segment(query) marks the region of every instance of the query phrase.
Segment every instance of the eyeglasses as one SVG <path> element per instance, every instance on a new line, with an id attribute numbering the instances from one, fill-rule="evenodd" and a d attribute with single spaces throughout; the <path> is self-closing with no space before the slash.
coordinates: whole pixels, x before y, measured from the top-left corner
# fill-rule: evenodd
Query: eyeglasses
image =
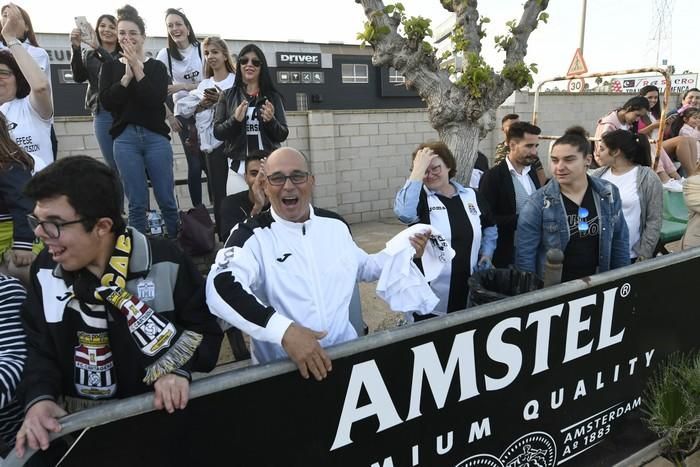
<path id="1" fill-rule="evenodd" d="M 87 220 L 84 218 L 72 221 L 63 222 L 49 221 L 39 221 L 39 219 L 33 215 L 29 214 L 31 215 L 27 215 L 27 219 L 30 226 L 33 231 L 38 227 L 41 226 L 45 234 L 51 239 L 59 239 L 61 232 L 61 228 L 68 225 L 81 223 Z"/>
<path id="2" fill-rule="evenodd" d="M 267 177 L 269 183 L 274 186 L 281 186 L 285 184 L 288 178 L 294 185 L 299 185 L 304 183 L 308 180 L 309 172 L 304 172 L 298 171 L 293 173 L 290 175 L 285 175 L 280 173 L 276 173 Z"/>
<path id="3" fill-rule="evenodd" d="M 252 58 L 244 57 L 239 59 L 239 64 L 243 66 L 247 65 L 248 63 L 252 63 L 253 66 L 257 68 L 261 67 L 262 61 L 256 58 Z"/>
<path id="4" fill-rule="evenodd" d="M 589 229 L 589 224 L 586 219 L 589 215 L 589 211 L 583 207 L 579 207 L 578 214 L 579 220 L 578 225 L 578 229 L 579 233 L 586 233 Z"/>
<path id="5" fill-rule="evenodd" d="M 7 79 L 14 75 L 14 73 L 10 70 L 4 69 L 0 69 L 0 79 Z"/>
<path id="6" fill-rule="evenodd" d="M 440 164 L 432 167 L 430 167 L 428 168 L 425 173 L 426 177 L 429 174 L 436 175 L 440 175 L 440 174 L 442 170 L 442 165 Z"/>

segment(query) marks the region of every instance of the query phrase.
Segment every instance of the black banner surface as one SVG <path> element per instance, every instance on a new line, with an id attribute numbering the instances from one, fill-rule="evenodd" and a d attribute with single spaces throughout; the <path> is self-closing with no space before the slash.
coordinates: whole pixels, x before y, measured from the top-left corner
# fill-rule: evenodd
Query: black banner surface
<path id="1" fill-rule="evenodd" d="M 694 287 L 700 266 L 699 257 L 656 270 L 642 273 L 436 331 L 335 360 L 329 378 L 322 382 L 303 380 L 296 371 L 193 400 L 184 412 L 173 415 L 155 412 L 89 429 L 71 453 L 66 465 L 170 465 L 215 466 L 490 467 L 610 466 L 656 439 L 640 422 L 643 392 L 650 374 L 670 352 L 698 349 L 700 320 Z"/>

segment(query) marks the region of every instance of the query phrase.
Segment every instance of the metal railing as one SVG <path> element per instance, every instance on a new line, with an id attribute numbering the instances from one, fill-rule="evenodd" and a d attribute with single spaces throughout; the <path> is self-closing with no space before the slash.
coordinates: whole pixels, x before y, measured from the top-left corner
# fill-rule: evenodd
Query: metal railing
<path id="1" fill-rule="evenodd" d="M 542 88 L 545 84 L 557 81 L 568 81 L 572 79 L 581 79 L 644 73 L 651 72 L 661 74 L 665 79 L 665 85 L 663 94 L 661 114 L 659 118 L 658 140 L 656 142 L 656 154 L 653 164 L 654 169 L 656 169 L 659 155 L 662 149 L 663 137 L 666 121 L 666 114 L 671 91 L 671 76 L 669 70 L 665 68 L 653 67 L 604 72 L 588 73 L 575 76 L 561 76 L 547 79 L 539 83 L 535 91 L 533 110 L 532 123 L 536 125 L 537 121 L 539 104 L 539 96 Z"/>
<path id="2" fill-rule="evenodd" d="M 443 331 L 448 328 L 536 303 L 554 299 L 558 297 L 629 277 L 631 275 L 657 270 L 678 263 L 695 259 L 700 257 L 700 247 L 659 257 L 614 270 L 592 276 L 586 280 L 575 280 L 532 292 L 471 308 L 468 313 L 457 312 L 422 322 L 418 325 L 404 326 L 389 330 L 378 332 L 328 349 L 328 354 L 331 359 L 337 359 L 439 331 Z M 62 427 L 61 433 L 51 433 L 51 440 L 76 432 L 153 411 L 154 393 L 148 393 L 126 399 L 111 401 L 99 406 L 68 415 L 59 420 Z M 282 361 L 273 363 L 248 367 L 205 377 L 191 383 L 190 400 L 282 374 L 298 371 L 296 367 L 291 361 Z M 1 466 L 5 467 L 21 467 L 34 452 L 28 449 L 23 459 L 18 459 L 14 449 Z"/>

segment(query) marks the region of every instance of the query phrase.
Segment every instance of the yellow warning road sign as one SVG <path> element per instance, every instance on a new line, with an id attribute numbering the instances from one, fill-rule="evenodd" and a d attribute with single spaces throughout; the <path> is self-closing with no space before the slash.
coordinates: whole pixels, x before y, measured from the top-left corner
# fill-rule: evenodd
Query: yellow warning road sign
<path id="1" fill-rule="evenodd" d="M 588 70 L 587 66 L 585 62 L 580 48 L 577 48 L 568 70 L 566 76 L 571 77 L 583 74 L 585 74 Z"/>

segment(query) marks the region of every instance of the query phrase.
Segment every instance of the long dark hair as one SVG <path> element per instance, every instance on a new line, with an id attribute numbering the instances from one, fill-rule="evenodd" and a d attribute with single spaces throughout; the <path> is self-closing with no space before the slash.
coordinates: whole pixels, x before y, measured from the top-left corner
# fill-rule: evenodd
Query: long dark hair
<path id="1" fill-rule="evenodd" d="M 652 107 L 650 107 L 649 112 L 658 120 L 661 114 L 661 95 L 658 87 L 654 85 L 648 85 L 641 88 L 639 92 L 639 96 L 645 97 L 646 94 L 650 92 L 657 92 L 658 97 L 657 103 Z M 651 120 L 648 116 L 642 117 L 642 119 L 646 125 L 651 124 Z"/>
<path id="2" fill-rule="evenodd" d="M 31 45 L 36 47 L 40 47 L 39 46 L 33 27 L 31 20 L 28 14 L 24 9 L 17 5 L 16 5 L 19 11 L 25 24 L 26 29 L 22 36 L 17 38 L 23 42 L 28 40 Z M 5 38 L 0 34 L 0 40 L 1 40 L 4 45 L 7 45 Z M 1 13 L 10 5 L 5 5 L 0 9 L 0 13 Z M 0 24 L 0 33 L 2 32 L 2 27 Z"/>
<path id="3" fill-rule="evenodd" d="M 99 32 L 99 26 L 102 21 L 106 20 L 113 24 L 116 28 L 117 24 L 117 18 L 110 14 L 103 14 L 98 17 L 95 26 L 95 31 L 97 40 L 100 46 L 102 46 L 102 39 Z M 117 37 L 115 51 L 117 52 L 121 52 L 121 46 Z M 116 30 L 115 33 L 116 36 Z"/>
<path id="4" fill-rule="evenodd" d="M 649 167 L 651 164 L 651 151 L 649 142 L 646 136 L 642 134 L 634 134 L 626 130 L 619 129 L 604 134 L 601 139 L 607 148 L 611 150 L 620 150 L 625 158 L 635 164 Z"/>
<path id="5" fill-rule="evenodd" d="M 168 8 L 165 14 L 165 18 L 170 15 L 178 15 L 183 21 L 188 30 L 188 37 L 187 37 L 189 44 L 198 47 L 199 45 L 190 22 L 184 13 L 180 10 L 172 8 Z M 167 38 L 168 42 L 168 49 L 171 57 L 181 62 L 184 58 L 180 52 L 175 42 L 168 32 Z"/>
<path id="6" fill-rule="evenodd" d="M 261 62 L 261 67 L 259 77 L 259 87 L 261 95 L 268 96 L 274 94 L 280 95 L 280 94 L 275 87 L 271 78 L 268 65 L 264 54 L 260 48 L 254 44 L 248 44 L 241 49 L 236 60 L 236 77 L 235 86 L 244 92 L 246 89 L 246 85 L 242 78 L 243 74 L 241 72 L 240 57 L 241 57 L 250 52 L 254 52 Z"/>
<path id="7" fill-rule="evenodd" d="M 0 170 L 7 170 L 13 163 L 17 163 L 24 168 L 30 171 L 34 170 L 34 159 L 21 148 L 15 141 L 10 134 L 7 120 L 4 115 L 0 112 Z"/>

